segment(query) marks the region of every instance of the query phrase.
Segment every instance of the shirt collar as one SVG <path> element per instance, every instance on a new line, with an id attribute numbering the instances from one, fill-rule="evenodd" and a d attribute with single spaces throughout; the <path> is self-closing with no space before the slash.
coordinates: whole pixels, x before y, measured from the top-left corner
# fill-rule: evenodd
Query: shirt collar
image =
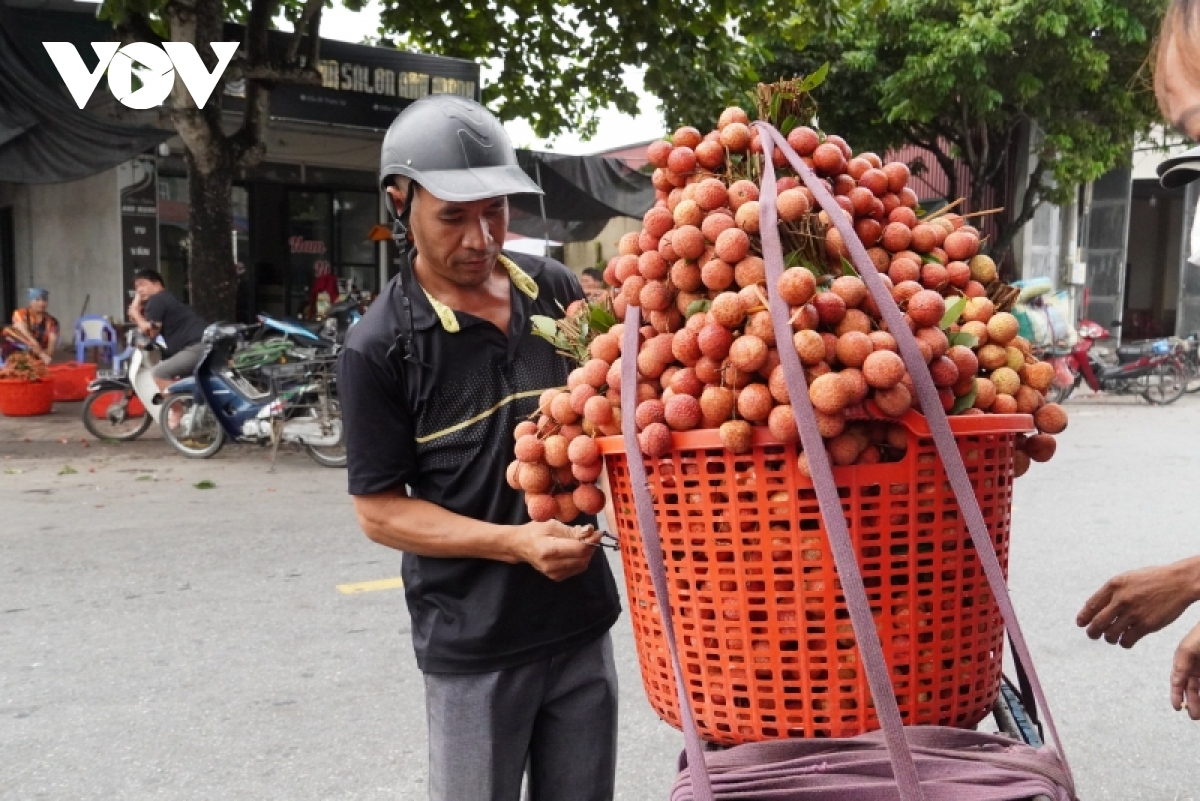
<path id="1" fill-rule="evenodd" d="M 414 309 L 414 326 L 423 331 L 438 321 L 447 333 L 457 333 L 462 329 L 455 311 L 437 299 L 421 286 L 421 291 L 417 297 L 413 299 Z M 506 268 L 513 285 L 523 294 L 531 300 L 536 300 L 539 294 L 539 286 L 530 273 L 536 274 L 540 272 L 540 264 L 526 272 L 514 261 L 502 253 L 498 258 L 500 263 Z M 410 252 L 409 260 L 410 266 L 415 259 L 415 250 Z"/>

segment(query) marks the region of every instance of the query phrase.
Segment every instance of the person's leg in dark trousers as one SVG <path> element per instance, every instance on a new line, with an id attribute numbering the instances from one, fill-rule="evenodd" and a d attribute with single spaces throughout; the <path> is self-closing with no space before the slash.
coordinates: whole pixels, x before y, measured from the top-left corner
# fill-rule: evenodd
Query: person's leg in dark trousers
<path id="1" fill-rule="evenodd" d="M 484 674 L 425 674 L 427 715 L 429 734 L 429 801 L 518 801 L 531 737 L 549 660 L 535 664 Z"/>
<path id="2" fill-rule="evenodd" d="M 528 801 L 611 801 L 614 795 L 617 735 L 617 679 L 611 637 L 607 632 L 599 639 L 550 660 L 544 695 L 533 727 L 530 756 Z"/>

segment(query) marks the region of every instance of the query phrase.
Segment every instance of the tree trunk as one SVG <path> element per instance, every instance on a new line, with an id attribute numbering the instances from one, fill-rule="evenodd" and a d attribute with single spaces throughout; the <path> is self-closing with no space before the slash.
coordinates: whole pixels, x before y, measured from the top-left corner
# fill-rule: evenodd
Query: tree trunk
<path id="1" fill-rule="evenodd" d="M 189 269 L 190 305 L 208 322 L 230 321 L 235 318 L 238 279 L 232 253 L 232 204 L 231 199 L 233 172 L 230 158 L 225 153 L 205 170 L 199 166 L 189 149 L 186 153 L 189 177 L 190 217 L 190 258 Z M 222 142 L 218 147 L 224 150 L 229 146 Z"/>

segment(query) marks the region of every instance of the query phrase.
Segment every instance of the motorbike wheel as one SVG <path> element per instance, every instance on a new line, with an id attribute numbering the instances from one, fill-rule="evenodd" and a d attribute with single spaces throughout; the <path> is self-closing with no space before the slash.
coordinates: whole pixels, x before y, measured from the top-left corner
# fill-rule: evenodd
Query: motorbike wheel
<path id="1" fill-rule="evenodd" d="M 1184 363 L 1184 367 L 1186 382 L 1185 391 L 1189 393 L 1200 392 L 1200 356 L 1193 355 L 1193 357 L 1188 359 Z"/>
<path id="2" fill-rule="evenodd" d="M 121 389 L 106 389 L 90 393 L 82 405 L 82 421 L 87 431 L 101 441 L 132 441 L 148 430 L 153 421 L 151 415 L 144 411 L 139 415 L 129 415 L 130 397 Z M 103 415 L 97 416 L 93 410 L 103 399 L 107 404 Z"/>
<path id="3" fill-rule="evenodd" d="M 225 441 L 225 433 L 207 404 L 197 404 L 191 395 L 175 395 L 165 400 L 160 411 L 160 424 L 164 436 L 171 445 L 185 457 L 197 459 L 213 457 L 223 446 Z M 173 425 L 170 420 L 177 415 L 179 420 Z"/>
<path id="4" fill-rule="evenodd" d="M 1149 402 L 1160 405 L 1170 404 L 1179 399 L 1185 392 L 1187 381 L 1184 371 L 1177 363 L 1167 361 L 1158 366 L 1147 378 L 1149 382 L 1146 388 L 1142 394 Z"/>
<path id="5" fill-rule="evenodd" d="M 347 464 L 347 456 L 344 435 L 344 428 L 342 428 L 342 441 L 332 446 L 319 446 L 305 445 L 305 449 L 309 456 L 318 464 L 324 467 L 337 468 L 345 468 Z M 336 400 L 332 400 L 333 418 L 341 425 L 340 407 Z"/>

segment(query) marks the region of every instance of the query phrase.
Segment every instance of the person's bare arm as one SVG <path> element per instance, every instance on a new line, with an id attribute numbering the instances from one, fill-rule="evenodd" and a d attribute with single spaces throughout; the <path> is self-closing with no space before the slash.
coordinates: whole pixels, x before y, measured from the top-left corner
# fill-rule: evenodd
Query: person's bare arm
<path id="1" fill-rule="evenodd" d="M 354 496 L 355 509 L 360 526 L 370 539 L 380 544 L 413 554 L 432 557 L 489 559 L 513 564 L 526 562 L 556 582 L 584 572 L 597 549 L 598 533 L 585 529 L 579 530 L 555 521 L 514 526 L 493 524 L 465 517 L 423 500 L 410 498 L 399 492 Z"/>
<path id="2" fill-rule="evenodd" d="M 1193 603 L 1200 599 L 1200 555 L 1166 565 L 1127 572 L 1110 579 L 1087 601 L 1077 616 L 1077 625 L 1086 626 L 1088 636 L 1096 640 L 1103 636 L 1106 641 L 1129 648 L 1146 635 L 1157 631 L 1173 622 Z"/>
<path id="3" fill-rule="evenodd" d="M 146 318 L 143 313 L 144 301 L 138 296 L 130 305 L 127 310 L 127 315 L 131 321 L 135 323 L 141 333 L 150 338 L 156 337 L 161 330 L 161 325 Z"/>

